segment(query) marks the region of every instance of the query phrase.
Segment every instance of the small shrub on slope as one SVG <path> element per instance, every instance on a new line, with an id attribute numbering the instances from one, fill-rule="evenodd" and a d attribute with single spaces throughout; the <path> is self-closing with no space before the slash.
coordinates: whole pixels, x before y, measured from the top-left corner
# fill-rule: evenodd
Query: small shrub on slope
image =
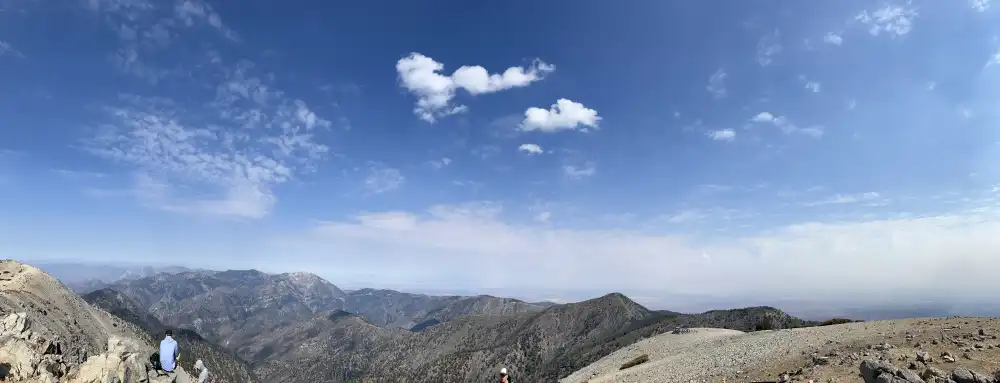
<path id="1" fill-rule="evenodd" d="M 647 354 L 644 354 L 624 364 L 620 367 L 620 370 L 622 370 L 633 367 L 640 364 L 647 362 L 649 358 Z"/>

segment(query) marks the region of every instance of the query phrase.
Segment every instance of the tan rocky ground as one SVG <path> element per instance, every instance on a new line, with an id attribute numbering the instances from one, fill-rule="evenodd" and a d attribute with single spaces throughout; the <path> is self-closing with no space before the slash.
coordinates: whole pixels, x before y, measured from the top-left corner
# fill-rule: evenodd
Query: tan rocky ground
<path id="1" fill-rule="evenodd" d="M 755 382 L 780 381 L 783 375 L 788 381 L 841 382 L 862 382 L 861 365 L 864 360 L 891 364 L 900 369 L 893 378 L 881 377 L 886 382 L 922 382 L 995 383 L 995 374 L 1000 366 L 1000 318 L 940 318 L 879 321 L 785 330 L 744 333 L 728 330 L 693 329 L 692 333 L 659 335 L 622 349 L 563 379 L 562 383 L 603 382 Z M 649 355 L 650 361 L 619 371 L 622 364 L 641 355 Z M 877 376 L 869 378 L 873 383 Z"/>

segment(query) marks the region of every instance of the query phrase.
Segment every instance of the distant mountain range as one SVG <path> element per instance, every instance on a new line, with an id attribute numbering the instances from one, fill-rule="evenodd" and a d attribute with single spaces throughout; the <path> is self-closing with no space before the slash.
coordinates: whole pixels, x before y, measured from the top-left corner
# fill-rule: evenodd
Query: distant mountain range
<path id="1" fill-rule="evenodd" d="M 516 299 L 491 296 L 441 296 L 376 289 L 344 290 L 311 273 L 269 274 L 254 270 L 209 271 L 173 267 L 111 268 L 95 269 L 41 265 L 60 273 L 91 303 L 118 316 L 153 335 L 167 327 L 181 330 L 186 347 L 211 360 L 226 374 L 225 381 L 258 380 L 272 382 L 327 381 L 331 382 L 417 380 L 468 382 L 488 380 L 499 367 L 506 367 L 522 381 L 554 381 L 634 342 L 683 327 L 713 327 L 752 331 L 762 329 L 803 327 L 817 324 L 766 306 L 688 314 L 665 310 L 650 310 L 617 292 L 577 303 L 531 303 Z"/>
<path id="2" fill-rule="evenodd" d="M 110 264 L 51 262 L 32 262 L 32 265 L 53 276 L 66 286 L 78 293 L 84 294 L 101 289 L 119 281 L 139 279 L 162 273 L 172 273 L 205 271 L 178 266 L 153 266 L 143 265 L 127 266 Z"/>
<path id="3" fill-rule="evenodd" d="M 325 381 L 329 382 L 418 380 L 456 382 L 489 380 L 500 366 L 507 367 L 522 381 L 553 381 L 637 340 L 685 326 L 721 327 L 745 330 L 806 326 L 811 324 L 769 307 L 713 311 L 696 315 L 664 311 L 651 311 L 619 293 L 572 304 L 534 303 L 492 296 L 435 296 L 386 290 L 362 289 L 345 292 L 319 277 L 308 273 L 269 274 L 253 270 L 189 271 L 156 274 L 142 278 L 122 278 L 103 289 L 85 295 L 87 300 L 152 332 L 163 326 L 190 330 L 189 347 L 212 351 L 213 362 L 222 365 L 232 379 L 245 376 L 247 366 L 253 366 L 253 378 L 269 382 Z M 231 357 L 210 347 L 215 344 L 233 353 Z"/>
<path id="4" fill-rule="evenodd" d="M 670 295 L 656 301 L 663 302 L 676 302 L 677 307 L 686 307 L 683 312 L 698 312 L 717 307 L 737 307 L 743 305 L 777 305 L 793 315 L 806 319 L 819 320 L 834 317 L 843 317 L 866 320 L 890 319 L 914 317 L 942 317 L 955 315 L 1000 316 L 1000 299 L 981 299 L 965 302 L 949 296 L 929 296 L 925 293 L 919 293 L 908 299 L 893 299 L 865 302 L 854 300 L 832 300 L 828 298 L 804 299 L 780 299 L 764 302 L 733 298 L 721 300 L 703 296 Z M 107 264 L 53 262 L 30 262 L 59 280 L 74 291 L 83 294 L 104 288 L 121 281 L 134 280 L 162 273 L 171 274 L 189 272 L 212 274 L 216 271 L 175 266 L 151 266 Z M 379 313 L 380 307 L 366 309 L 362 306 L 355 309 L 367 319 L 376 324 L 407 328 L 432 324 L 436 318 L 420 318 L 419 312 L 397 305 L 388 312 Z M 403 302 L 408 299 L 439 303 L 457 298 L 479 296 L 470 291 L 459 295 L 434 292 L 423 294 L 404 294 Z M 354 302 L 372 302 L 372 298 L 360 297 L 357 292 L 372 292 L 377 295 L 386 295 L 381 301 L 402 303 L 400 296 L 393 297 L 394 290 L 366 289 L 342 290 L 348 296 L 356 297 Z M 556 304 L 552 302 L 529 302 L 535 306 L 547 307 Z M 549 292 L 557 296 L 559 292 Z"/>

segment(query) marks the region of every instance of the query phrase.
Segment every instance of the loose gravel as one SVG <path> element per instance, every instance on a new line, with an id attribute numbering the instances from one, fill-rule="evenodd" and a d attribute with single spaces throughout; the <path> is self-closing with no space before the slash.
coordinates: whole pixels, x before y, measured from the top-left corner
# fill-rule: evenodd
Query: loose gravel
<path id="1" fill-rule="evenodd" d="M 753 371 L 771 370 L 782 364 L 794 365 L 805 357 L 823 349 L 870 342 L 898 333 L 904 326 L 902 321 L 880 321 L 819 327 L 746 333 L 732 330 L 716 329 L 698 329 L 686 334 L 662 334 L 621 349 L 561 380 L 562 383 L 634 382 L 658 383 L 662 382 L 721 381 L 720 377 L 751 376 Z M 623 370 L 619 370 L 622 364 L 643 354 L 648 354 L 651 361 Z"/>

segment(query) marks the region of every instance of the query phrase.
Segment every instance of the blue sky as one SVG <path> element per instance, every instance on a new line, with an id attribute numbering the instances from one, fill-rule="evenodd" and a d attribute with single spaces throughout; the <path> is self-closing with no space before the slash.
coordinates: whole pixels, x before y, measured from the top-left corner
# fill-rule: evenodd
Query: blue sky
<path id="1" fill-rule="evenodd" d="M 803 3 L 640 1 L 461 2 L 371 2 L 347 5 L 328 2 L 81 0 L 59 2 L 4 0 L 0 10 L 0 252 L 21 259 L 127 260 L 205 267 L 313 271 L 344 287 L 371 286 L 407 289 L 532 292 L 559 299 L 592 291 L 623 291 L 650 301 L 669 294 L 698 294 L 720 297 L 850 296 L 877 291 L 888 294 L 998 287 L 997 195 L 1000 190 L 1000 136 L 997 128 L 1000 70 L 1000 6 L 986 1 L 832 1 Z"/>

